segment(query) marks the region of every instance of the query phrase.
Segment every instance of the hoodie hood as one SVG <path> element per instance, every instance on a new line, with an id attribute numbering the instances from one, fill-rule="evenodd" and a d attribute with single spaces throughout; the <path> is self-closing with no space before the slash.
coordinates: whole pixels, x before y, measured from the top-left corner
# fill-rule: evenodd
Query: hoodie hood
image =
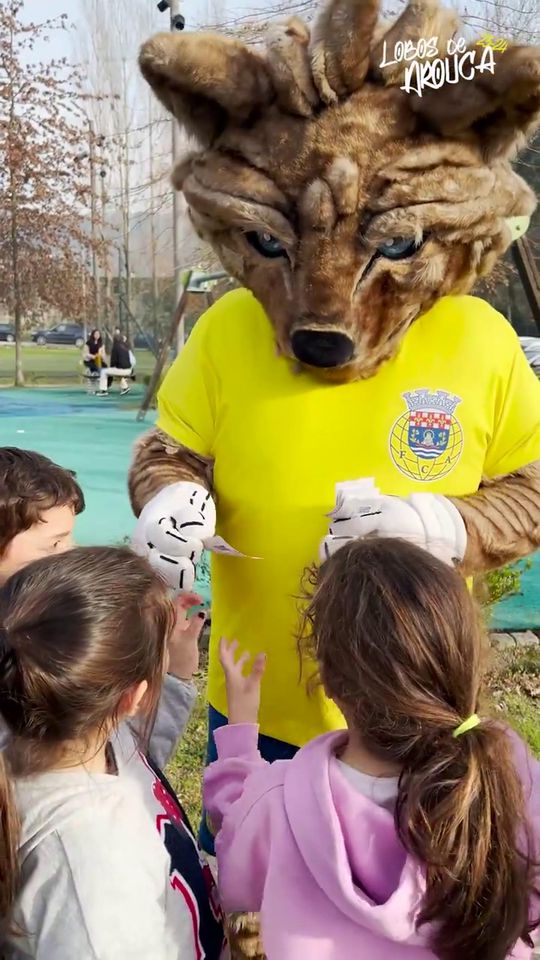
<path id="1" fill-rule="evenodd" d="M 425 889 L 425 875 L 423 869 L 405 850 L 397 835 L 393 814 L 355 790 L 340 770 L 335 758 L 337 748 L 346 741 L 346 733 L 325 734 L 305 746 L 288 765 L 284 781 L 284 801 L 288 821 L 304 863 L 318 885 L 339 911 L 362 927 L 391 941 L 412 946 L 429 947 L 430 927 L 426 925 L 415 931 Z"/>

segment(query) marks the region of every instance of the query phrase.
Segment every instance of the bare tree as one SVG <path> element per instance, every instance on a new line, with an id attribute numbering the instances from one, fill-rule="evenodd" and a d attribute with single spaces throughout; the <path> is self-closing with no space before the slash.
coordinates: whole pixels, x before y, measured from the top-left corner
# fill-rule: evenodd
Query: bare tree
<path id="1" fill-rule="evenodd" d="M 171 257 L 171 230 L 161 231 L 158 223 L 166 209 L 171 207 L 172 192 L 168 179 L 171 163 L 169 122 L 149 100 L 147 88 L 135 67 L 137 48 L 150 33 L 163 26 L 153 4 L 145 0 L 118 0 L 113 6 L 106 0 L 85 0 L 84 11 L 86 27 L 79 35 L 78 53 L 83 62 L 89 90 L 98 97 L 93 114 L 96 128 L 104 137 L 107 145 L 108 197 L 111 239 L 121 251 L 120 260 L 123 276 L 121 301 L 125 303 L 125 325 L 128 329 L 133 312 L 132 281 L 135 270 L 137 239 L 142 234 L 146 221 L 150 219 L 152 279 L 154 292 L 157 288 L 158 252 L 167 249 Z M 154 322 L 157 313 L 152 308 Z"/>
<path id="2" fill-rule="evenodd" d="M 79 76 L 64 60 L 51 59 L 44 63 L 36 63 L 30 54 L 37 40 L 46 40 L 53 30 L 63 28 L 63 19 L 27 24 L 21 18 L 22 0 L 10 0 L 0 8 L 0 215 L 0 299 L 6 303 L 13 317 L 16 337 L 15 368 L 15 385 L 24 385 L 21 345 L 24 315 L 46 305 L 80 316 L 84 308 L 81 283 L 81 270 L 91 248 L 91 240 L 85 229 L 89 184 L 76 161 L 81 149 L 81 127 L 69 117 L 73 106 L 80 101 Z"/>
<path id="3" fill-rule="evenodd" d="M 484 29 L 496 38 L 502 38 L 514 43 L 540 44 L 540 10 L 537 0 L 479 0 L 476 4 L 467 6 L 464 12 L 467 21 L 478 28 Z"/>

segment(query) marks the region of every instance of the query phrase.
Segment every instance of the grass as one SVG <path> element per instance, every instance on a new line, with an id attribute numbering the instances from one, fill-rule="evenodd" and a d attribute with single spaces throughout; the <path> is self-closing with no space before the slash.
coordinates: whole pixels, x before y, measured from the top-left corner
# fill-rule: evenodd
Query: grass
<path id="1" fill-rule="evenodd" d="M 207 738 L 207 701 L 206 697 L 207 657 L 206 652 L 202 658 L 201 670 L 195 679 L 200 693 L 187 729 L 176 754 L 168 766 L 166 774 L 171 784 L 177 793 L 188 815 L 194 830 L 198 829 L 201 813 L 201 794 L 202 774 L 205 762 Z"/>
<path id="2" fill-rule="evenodd" d="M 51 346 L 23 345 L 23 368 L 27 385 L 50 385 L 79 383 L 81 374 L 84 369 L 81 358 L 81 351 L 75 347 L 65 346 Z M 15 351 L 14 346 L 1 343 L 0 348 L 0 382 L 3 386 L 12 385 L 14 377 Z M 154 368 L 155 358 L 149 350 L 136 350 L 137 365 L 136 369 L 137 379 L 142 381 L 145 374 L 150 374 Z"/>
<path id="3" fill-rule="evenodd" d="M 491 702 L 493 714 L 502 716 L 520 735 L 529 745 L 534 755 L 540 760 L 540 643 L 537 647 L 517 648 L 511 651 L 495 652 L 488 684 L 488 695 Z M 179 795 L 194 828 L 198 828 L 201 812 L 201 783 L 206 751 L 207 733 L 206 669 L 207 662 L 205 653 L 197 680 L 200 696 L 181 744 L 167 771 L 171 783 Z"/>
<path id="4" fill-rule="evenodd" d="M 529 745 L 535 756 L 540 759 L 540 645 L 496 652 L 494 656 L 493 667 L 488 686 L 489 695 L 495 712 L 501 714 L 516 730 Z"/>

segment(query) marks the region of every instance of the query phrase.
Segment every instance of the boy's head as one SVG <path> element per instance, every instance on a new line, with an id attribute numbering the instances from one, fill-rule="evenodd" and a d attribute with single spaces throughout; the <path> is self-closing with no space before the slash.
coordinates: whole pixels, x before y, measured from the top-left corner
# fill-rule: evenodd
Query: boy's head
<path id="1" fill-rule="evenodd" d="M 0 583 L 30 562 L 43 556 L 67 550 L 72 546 L 72 536 L 75 517 L 85 509 L 84 497 L 73 473 L 59 466 L 40 454 L 18 448 L 0 447 Z"/>

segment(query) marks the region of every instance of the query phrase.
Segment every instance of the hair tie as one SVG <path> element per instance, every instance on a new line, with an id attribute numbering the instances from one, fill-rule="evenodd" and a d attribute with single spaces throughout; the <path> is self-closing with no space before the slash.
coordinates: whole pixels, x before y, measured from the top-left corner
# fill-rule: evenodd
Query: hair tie
<path id="1" fill-rule="evenodd" d="M 472 729 L 478 726 L 481 722 L 480 717 L 476 714 L 474 714 L 464 721 L 453 731 L 452 735 L 455 739 L 468 732 Z"/>

